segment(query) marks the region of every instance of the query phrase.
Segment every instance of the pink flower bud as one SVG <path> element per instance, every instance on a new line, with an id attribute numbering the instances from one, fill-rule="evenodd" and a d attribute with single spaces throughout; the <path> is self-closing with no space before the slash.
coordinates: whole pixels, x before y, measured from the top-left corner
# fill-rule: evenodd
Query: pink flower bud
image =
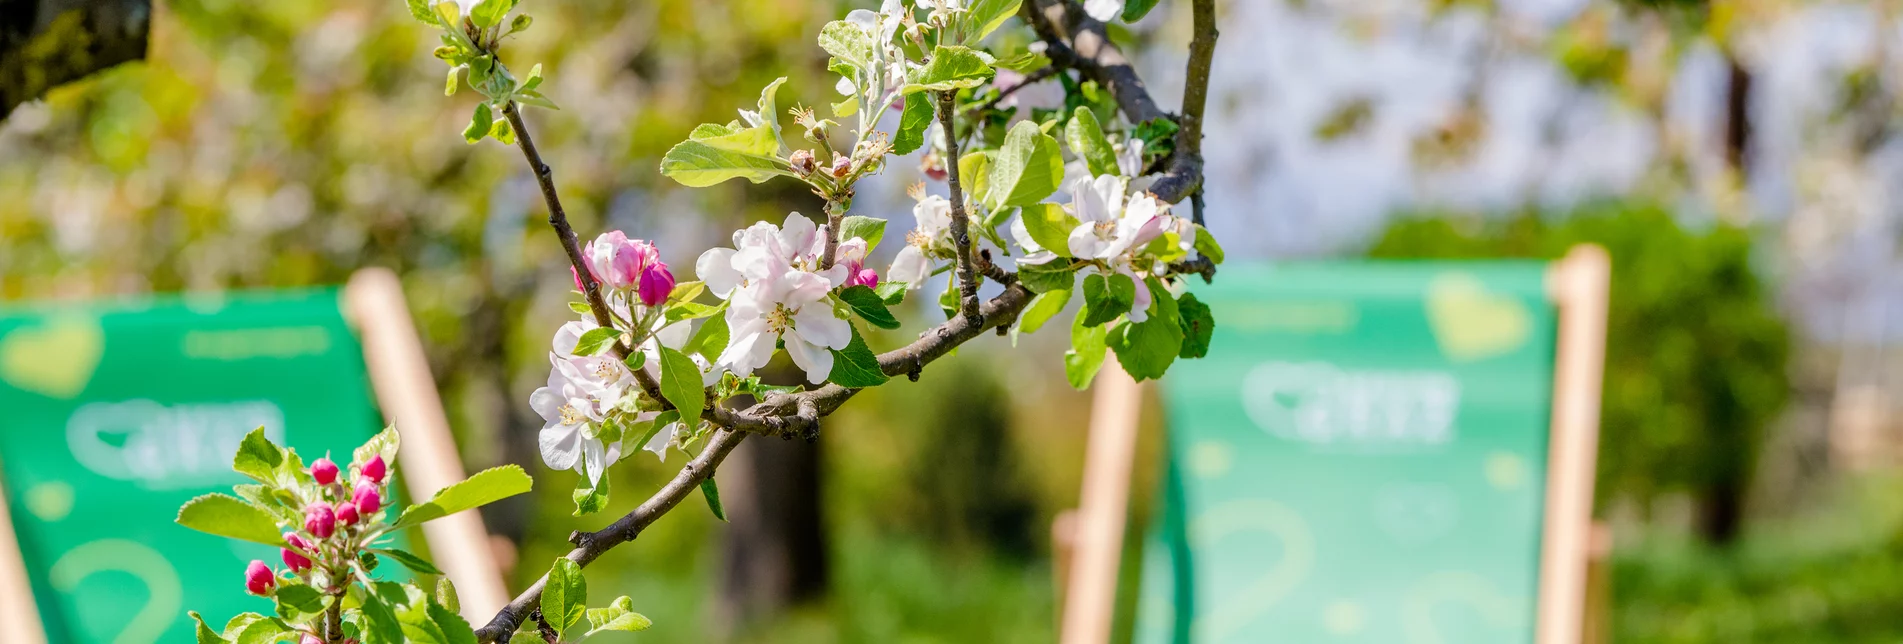
<path id="1" fill-rule="evenodd" d="M 357 512 L 365 516 L 376 513 L 382 506 L 380 495 L 375 485 L 367 483 L 359 483 L 354 492 L 352 504 Z"/>
<path id="2" fill-rule="evenodd" d="M 323 640 L 313 634 L 305 633 L 300 640 L 300 644 L 324 644 Z"/>
<path id="3" fill-rule="evenodd" d="M 319 485 L 330 485 L 336 481 L 339 473 L 339 468 L 333 461 L 326 457 L 317 459 L 310 467 L 310 473 Z"/>
<path id="4" fill-rule="evenodd" d="M 676 284 L 675 279 L 664 262 L 657 260 L 648 263 L 640 275 L 638 294 L 643 304 L 649 307 L 653 307 L 665 302 Z"/>
<path id="5" fill-rule="evenodd" d="M 319 539 L 327 539 L 334 533 L 336 526 L 336 516 L 332 507 L 328 504 L 320 501 L 305 507 L 304 530 Z"/>
<path id="6" fill-rule="evenodd" d="M 255 595 L 268 596 L 276 589 L 276 575 L 265 562 L 258 560 L 252 560 L 245 571 L 245 583 L 248 592 Z"/>
<path id="7" fill-rule="evenodd" d="M 585 292 L 584 286 L 577 270 L 571 264 L 570 268 L 573 279 L 574 280 L 575 290 Z"/>
<path id="8" fill-rule="evenodd" d="M 295 572 L 301 572 L 312 568 L 312 561 L 304 556 L 291 549 L 281 549 L 281 556 L 283 561 L 288 568 Z"/>
<path id="9" fill-rule="evenodd" d="M 601 235 L 584 249 L 584 258 L 592 274 L 607 287 L 615 289 L 634 288 L 645 265 L 655 257 L 653 247 L 645 241 L 628 239 L 622 231 L 610 231 Z"/>
<path id="10" fill-rule="evenodd" d="M 341 502 L 336 505 L 335 512 L 336 522 L 340 527 L 353 525 L 357 523 L 359 519 L 359 512 L 357 507 L 351 502 Z"/>
<path id="11" fill-rule="evenodd" d="M 375 484 L 379 484 L 383 483 L 387 472 L 385 463 L 383 459 L 380 455 L 376 455 L 369 461 L 363 465 L 360 474 L 364 478 Z"/>
<path id="12" fill-rule="evenodd" d="M 877 287 L 880 281 L 879 277 L 875 270 L 867 268 L 859 270 L 848 279 L 847 286 L 858 286 Z"/>

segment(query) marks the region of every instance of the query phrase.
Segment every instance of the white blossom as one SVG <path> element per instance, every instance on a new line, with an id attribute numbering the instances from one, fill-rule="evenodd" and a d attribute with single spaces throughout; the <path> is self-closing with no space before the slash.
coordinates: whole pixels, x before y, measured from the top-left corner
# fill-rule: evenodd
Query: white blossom
<path id="1" fill-rule="evenodd" d="M 908 283 L 908 289 L 918 289 L 934 272 L 933 255 L 943 254 L 942 249 L 951 246 L 949 232 L 952 216 L 950 201 L 941 196 L 931 195 L 919 198 L 913 209 L 916 226 L 906 237 L 907 245 L 899 251 L 887 273 L 888 280 Z"/>
<path id="2" fill-rule="evenodd" d="M 544 418 L 545 423 L 538 437 L 542 457 L 549 466 L 556 469 L 577 469 L 592 482 L 598 482 L 604 469 L 621 458 L 621 440 L 603 441 L 600 424 L 625 392 L 627 378 L 604 373 L 598 361 L 585 358 L 565 358 L 551 354 L 552 368 L 546 385 L 533 393 L 530 398 L 531 408 Z M 627 374 L 623 366 L 620 374 Z"/>
<path id="3" fill-rule="evenodd" d="M 1109 22 L 1122 14 L 1125 4 L 1125 0 L 1085 0 L 1084 5 L 1085 12 L 1094 19 L 1103 22 Z"/>

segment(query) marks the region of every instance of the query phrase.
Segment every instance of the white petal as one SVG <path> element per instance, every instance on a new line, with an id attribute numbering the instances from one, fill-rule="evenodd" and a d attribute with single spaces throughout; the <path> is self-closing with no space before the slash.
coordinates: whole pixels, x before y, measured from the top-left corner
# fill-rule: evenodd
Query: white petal
<path id="1" fill-rule="evenodd" d="M 887 278 L 892 281 L 907 283 L 909 291 L 919 288 L 932 271 L 931 261 L 917 247 L 908 245 L 899 252 L 887 272 Z"/>
<path id="2" fill-rule="evenodd" d="M 835 312 L 828 302 L 817 302 L 803 307 L 793 315 L 795 328 L 802 337 L 817 344 L 836 349 L 843 349 L 850 344 L 852 331 L 849 322 L 835 316 Z"/>
<path id="3" fill-rule="evenodd" d="M 538 437 L 541 454 L 545 463 L 550 467 L 557 470 L 572 469 L 581 455 L 581 432 L 578 426 L 554 424 L 543 428 Z"/>
<path id="4" fill-rule="evenodd" d="M 591 483 L 598 483 L 606 464 L 605 460 L 604 447 L 601 441 L 584 439 L 582 444 L 583 456 L 583 473 Z"/>
<path id="5" fill-rule="evenodd" d="M 1108 22 L 1119 16 L 1124 8 L 1125 0 L 1086 0 L 1084 4 L 1085 12 L 1093 18 L 1101 22 Z"/>
<path id="6" fill-rule="evenodd" d="M 785 345 L 792 360 L 807 376 L 808 381 L 813 384 L 821 384 L 829 376 L 834 360 L 833 355 L 823 347 L 816 346 L 797 336 L 798 331 L 787 334 Z"/>
<path id="7" fill-rule="evenodd" d="M 549 387 L 541 387 L 532 393 L 530 399 L 531 408 L 546 421 L 553 422 L 560 419 L 560 406 L 566 402 Z"/>
<path id="8" fill-rule="evenodd" d="M 697 276 L 703 281 L 706 287 L 718 297 L 724 299 L 728 297 L 730 292 L 739 285 L 742 275 L 732 267 L 732 258 L 736 251 L 734 249 L 717 247 L 707 250 L 698 257 L 695 266 Z"/>
<path id="9" fill-rule="evenodd" d="M 1152 296 L 1146 282 L 1125 267 L 1119 271 L 1133 280 L 1135 287 L 1135 295 L 1132 308 L 1128 314 L 1129 321 L 1133 323 L 1140 323 L 1147 320 L 1147 311 L 1152 303 Z"/>
<path id="10" fill-rule="evenodd" d="M 1085 258 L 1097 257 L 1100 251 L 1106 246 L 1106 242 L 1097 237 L 1094 223 L 1085 222 L 1073 229 L 1068 238 L 1068 245 L 1072 257 Z"/>
<path id="11" fill-rule="evenodd" d="M 788 255 L 806 252 L 813 245 L 817 232 L 817 228 L 811 220 L 796 212 L 792 212 L 787 217 L 780 230 L 779 238 Z"/>
<path id="12" fill-rule="evenodd" d="M 658 460 L 665 461 L 667 448 L 671 446 L 675 433 L 684 427 L 683 423 L 675 422 L 665 426 L 655 433 L 653 437 L 641 448 L 655 454 Z"/>
<path id="13" fill-rule="evenodd" d="M 564 358 L 573 357 L 574 350 L 578 344 L 580 337 L 588 331 L 600 327 L 593 319 L 572 320 L 562 325 L 553 337 L 552 346 L 554 353 Z"/>
<path id="14" fill-rule="evenodd" d="M 693 332 L 692 321 L 683 321 L 668 325 L 654 332 L 653 336 L 661 345 L 673 349 L 680 349 L 691 339 Z"/>
<path id="15" fill-rule="evenodd" d="M 804 307 L 809 304 L 817 302 L 826 296 L 833 286 L 827 278 L 815 273 L 800 271 L 788 271 L 780 284 L 783 288 L 776 299 L 790 308 Z"/>
<path id="16" fill-rule="evenodd" d="M 1009 229 L 1012 238 L 1023 248 L 1026 253 L 1035 253 L 1044 250 L 1029 233 L 1022 214 L 1012 219 Z"/>

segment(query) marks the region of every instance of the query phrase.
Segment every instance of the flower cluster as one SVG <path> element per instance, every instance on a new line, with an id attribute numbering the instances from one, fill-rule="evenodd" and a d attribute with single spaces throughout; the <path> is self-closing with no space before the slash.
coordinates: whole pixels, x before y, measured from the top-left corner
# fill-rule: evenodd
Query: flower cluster
<path id="1" fill-rule="evenodd" d="M 386 490 L 387 467 L 380 454 L 360 466 L 353 483 L 342 479 L 338 466 L 327 457 L 316 460 L 307 471 L 314 485 L 302 510 L 301 530 L 285 533 L 283 537 L 288 546 L 281 549 L 280 556 L 289 573 L 311 584 L 313 575 L 325 576 L 330 584 L 338 583 L 367 541 L 382 534 L 373 524 L 380 519 Z M 270 572 L 263 561 L 253 561 L 246 575 L 246 588 L 255 594 L 269 595 L 276 582 L 275 574 L 261 580 L 259 571 Z"/>
<path id="2" fill-rule="evenodd" d="M 550 468 L 578 470 L 591 485 L 600 481 L 607 466 L 623 458 L 627 441 L 643 439 L 630 430 L 651 427 L 658 414 L 652 400 L 644 409 L 630 364 L 608 349 L 619 342 L 638 349 L 633 353 L 656 378 L 661 361 L 657 352 L 662 345 L 676 350 L 688 339 L 686 321 L 666 314 L 678 283 L 651 243 L 626 237 L 620 230 L 603 234 L 583 249 L 584 264 L 601 287 L 613 326 L 605 329 L 590 314 L 564 324 L 554 335 L 549 360 L 552 367 L 545 385 L 531 394 L 530 406 L 546 421 L 539 435 L 540 452 Z M 661 455 L 674 437 L 678 423 L 667 423 L 640 445 Z M 579 273 L 574 273 L 577 289 L 584 288 Z"/>
<path id="3" fill-rule="evenodd" d="M 915 184 L 909 192 L 916 202 L 912 210 L 916 227 L 906 235 L 906 246 L 898 252 L 888 272 L 888 277 L 893 281 L 906 283 L 909 289 L 916 289 L 936 272 L 936 262 L 954 259 L 957 254 L 950 233 L 952 214 L 950 202 L 940 195 L 925 195 L 923 184 Z"/>
<path id="4" fill-rule="evenodd" d="M 730 340 L 718 356 L 718 365 L 744 378 L 767 363 L 782 342 L 794 362 L 813 384 L 825 382 L 835 362 L 831 351 L 847 348 L 853 333 L 846 316 L 830 293 L 836 287 L 852 285 L 877 285 L 878 276 L 862 266 L 869 245 L 860 237 L 838 242 L 835 264 L 822 267 L 827 228 L 817 227 L 800 213 L 791 213 L 780 227 L 763 221 L 733 234 L 733 248 L 713 248 L 700 255 L 695 270 L 712 293 L 728 302 L 725 319 Z"/>

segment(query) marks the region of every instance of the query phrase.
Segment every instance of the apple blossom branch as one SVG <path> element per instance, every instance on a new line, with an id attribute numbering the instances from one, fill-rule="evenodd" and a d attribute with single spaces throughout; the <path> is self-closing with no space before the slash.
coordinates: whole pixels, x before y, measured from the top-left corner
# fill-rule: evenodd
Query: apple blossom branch
<path id="1" fill-rule="evenodd" d="M 860 390 L 830 383 L 799 393 L 775 393 L 744 409 L 734 411 L 717 402 L 702 410 L 700 416 L 718 428 L 701 452 L 642 504 L 598 532 L 573 532 L 568 540 L 576 547 L 565 556 L 583 568 L 613 548 L 633 540 L 646 528 L 689 496 L 749 434 L 816 439 L 820 422 Z M 949 164 L 954 242 L 958 245 L 958 275 L 961 286 L 961 314 L 922 333 L 912 344 L 876 356 L 883 374 L 917 379 L 926 365 L 993 328 L 1004 328 L 1013 323 L 1035 295 L 988 256 L 974 257 L 956 162 Z M 1054 65 L 1070 68 L 1108 88 L 1130 122 L 1170 117 L 1158 108 L 1128 60 L 1107 38 L 1103 24 L 1087 16 L 1073 0 L 1026 0 L 1021 14 L 1043 40 Z M 1196 223 L 1202 223 L 1201 125 L 1216 34 L 1213 0 L 1192 0 L 1194 29 L 1177 144 L 1163 175 L 1150 189 L 1160 199 L 1174 204 L 1190 197 Z M 542 161 L 513 102 L 503 110 L 518 137 L 518 144 L 536 175 L 550 211 L 549 218 L 583 286 L 583 292 L 598 323 L 609 327 L 612 317 L 582 256 L 578 239 L 565 217 L 548 166 Z M 544 575 L 475 632 L 480 642 L 504 642 L 537 608 L 547 579 Z M 950 145 L 956 146 L 952 96 L 939 95 L 936 112 Z M 1176 272 L 1214 277 L 1214 265 L 1207 257 L 1170 266 Z M 1003 292 L 981 304 L 975 289 L 977 272 L 1004 286 Z M 633 373 L 652 398 L 666 404 L 657 384 L 643 369 Z M 625 357 L 630 348 L 618 341 L 612 346 L 616 356 Z M 829 234 L 840 226 L 829 205 Z M 830 237 L 825 255 L 829 265 L 835 248 Z M 959 158 L 953 146 L 948 158 Z"/>
<path id="2" fill-rule="evenodd" d="M 977 317 L 981 315 L 978 297 L 976 276 L 973 266 L 973 248 L 968 217 L 961 187 L 958 144 L 955 123 L 956 112 L 955 91 L 935 92 L 937 116 L 946 140 L 949 190 L 948 198 L 951 208 L 950 230 L 956 250 L 956 277 L 960 291 L 961 315 L 965 317 Z"/>

